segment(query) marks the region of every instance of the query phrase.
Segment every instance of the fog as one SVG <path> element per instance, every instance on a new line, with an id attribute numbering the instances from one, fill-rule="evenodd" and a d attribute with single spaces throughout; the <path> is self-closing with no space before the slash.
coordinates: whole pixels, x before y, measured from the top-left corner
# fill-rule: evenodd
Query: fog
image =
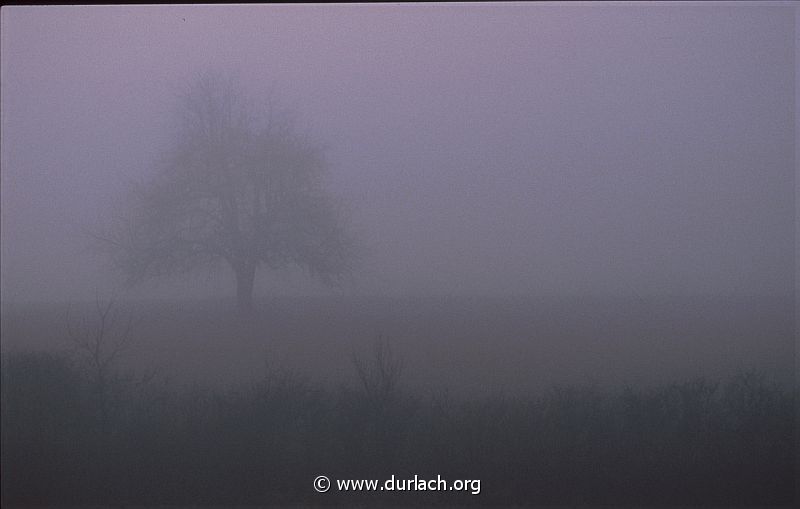
<path id="1" fill-rule="evenodd" d="M 215 68 L 237 75 L 255 97 L 276 97 L 297 112 L 303 125 L 329 148 L 331 191 L 344 198 L 365 248 L 358 271 L 338 292 L 361 294 L 442 295 L 685 295 L 689 294 L 788 295 L 794 291 L 794 16 L 789 6 L 671 5 L 342 5 L 87 7 L 13 7 L 2 10 L 2 293 L 9 300 L 69 300 L 120 287 L 87 244 L 85 230 L 103 219 L 128 182 L 151 175 L 158 156 L 169 143 L 175 98 L 199 72 Z M 127 295 L 233 295 L 233 281 L 228 276 L 187 278 L 131 291 Z M 299 273 L 260 271 L 257 292 L 262 295 L 328 294 L 332 291 Z"/>
<path id="2" fill-rule="evenodd" d="M 796 241 L 799 8 L 789 3 L 535 3 L 2 7 L 1 17 L 0 256 L 3 506 L 176 506 L 411 505 L 790 506 L 797 493 Z M 438 493 L 344 492 L 339 479 L 413 475 L 460 480 Z M 330 493 L 316 483 L 324 473 Z"/>

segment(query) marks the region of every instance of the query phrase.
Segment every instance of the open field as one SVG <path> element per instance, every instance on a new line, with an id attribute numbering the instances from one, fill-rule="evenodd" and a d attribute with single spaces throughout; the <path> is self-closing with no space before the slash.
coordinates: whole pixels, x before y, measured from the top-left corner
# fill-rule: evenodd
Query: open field
<path id="1" fill-rule="evenodd" d="M 409 393 L 396 384 L 391 358 L 364 356 L 361 383 L 332 389 L 291 375 L 269 374 L 228 390 L 183 389 L 122 376 L 93 380 L 67 359 L 57 355 L 15 353 L 4 356 L 2 370 L 2 460 L 3 504 L 24 506 L 41 505 L 233 505 L 333 504 L 360 507 L 402 504 L 521 505 L 790 505 L 796 494 L 795 391 L 780 388 L 756 372 L 743 372 L 724 380 L 697 378 L 656 387 L 605 391 L 583 386 L 551 387 L 540 397 L 480 397 L 460 402 L 444 393 L 424 397 Z M 344 480 L 375 480 L 372 490 L 344 490 L 336 483 L 328 493 L 315 493 L 312 480 L 324 474 L 334 483 Z M 446 487 L 381 491 L 388 479 L 443 479 Z M 468 480 L 459 491 L 446 491 L 457 480 Z"/>
<path id="2" fill-rule="evenodd" d="M 229 300 L 118 303 L 119 311 L 140 319 L 133 331 L 136 343 L 120 360 L 138 370 L 154 368 L 176 381 L 221 384 L 251 379 L 264 373 L 265 367 L 291 371 L 329 384 L 350 381 L 352 352 L 364 351 L 379 336 L 389 340 L 404 362 L 404 384 L 421 390 L 446 388 L 457 393 L 478 395 L 496 391 L 528 393 L 558 383 L 584 383 L 606 385 L 662 383 L 697 376 L 726 376 L 741 370 L 756 369 L 783 385 L 794 382 L 794 311 L 791 299 L 702 297 L 634 299 L 586 298 L 369 298 L 365 297 L 285 298 L 259 300 L 255 317 L 239 318 Z M 66 304 L 3 304 L 2 351 L 22 348 L 56 350 L 70 347 L 66 334 Z M 94 304 L 71 305 L 71 316 L 92 315 Z"/>
<path id="3" fill-rule="evenodd" d="M 119 312 L 140 317 L 131 349 L 121 354 L 120 363 L 100 375 L 68 349 L 65 305 L 5 305 L 3 312 L 3 502 L 12 505 L 357 505 L 687 505 L 789 505 L 795 495 L 796 440 L 792 305 L 779 299 L 546 300 L 542 299 L 283 299 L 259 301 L 260 313 L 245 319 L 226 301 L 119 303 Z M 322 473 L 334 480 L 408 478 L 480 479 L 480 494 L 445 492 L 313 492 L 312 479 Z M 72 305 L 69 317 L 94 316 L 91 305 Z M 156 365 L 156 377 L 140 377 Z"/>

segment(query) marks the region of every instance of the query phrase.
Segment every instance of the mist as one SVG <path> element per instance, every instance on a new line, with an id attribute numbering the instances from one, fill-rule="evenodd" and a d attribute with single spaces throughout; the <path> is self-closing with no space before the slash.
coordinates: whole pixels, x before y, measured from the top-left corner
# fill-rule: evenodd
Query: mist
<path id="1" fill-rule="evenodd" d="M 764 439 L 780 445 L 793 425 L 796 384 L 796 224 L 798 9 L 789 3 L 596 4 L 588 3 L 80 6 L 4 7 L 1 12 L 1 277 L 3 375 L 46 384 L 70 370 L 34 355 L 64 355 L 78 364 L 74 375 L 90 388 L 107 381 L 102 355 L 84 357 L 106 305 L 118 328 L 107 327 L 108 369 L 160 373 L 156 378 L 220 390 L 285 371 L 320 384 L 339 403 L 322 406 L 293 384 L 288 391 L 308 423 L 341 403 L 357 424 L 366 418 L 341 401 L 393 401 L 378 412 L 387 430 L 371 452 L 310 457 L 268 503 L 305 502 L 316 460 L 343 475 L 354 465 L 383 472 L 414 466 L 414 454 L 393 464 L 396 445 L 419 439 L 417 428 L 433 428 L 439 406 L 425 406 L 426 395 L 446 393 L 472 403 L 501 394 L 548 401 L 550 387 L 584 383 L 606 392 L 625 386 L 651 396 L 684 380 L 721 380 L 721 385 L 690 385 L 697 394 L 728 394 L 742 385 L 775 398 Z M 275 106 L 288 114 L 291 140 L 307 140 L 325 164 L 319 190 L 337 204 L 358 252 L 332 285 L 325 276 L 331 264 L 295 247 L 276 254 L 293 262 L 274 269 L 271 254 L 252 260 L 257 272 L 245 314 L 237 255 L 184 274 L 143 277 L 134 286 L 97 244 L 97 236 L 120 212 L 132 188 L 158 181 L 179 150 L 186 122 L 181 100 L 208 73 L 235 81 L 255 116 Z M 485 501 L 529 504 L 536 493 L 548 493 L 535 503 L 729 503 L 712 488 L 676 485 L 633 493 L 612 486 L 602 496 L 579 476 L 563 490 L 526 492 L 514 484 L 504 496 L 484 485 Z M 121 503 L 122 495 L 95 495 L 88 483 L 38 499 L 23 481 L 9 481 L 16 503 Z M 743 465 L 717 475 L 728 483 L 757 485 L 745 498 L 755 503 L 784 503 L 795 493 L 789 483 L 771 488 Z M 193 499 L 174 482 L 151 499 L 128 498 L 142 504 L 263 504 L 263 495 Z M 746 439 L 713 428 L 708 442 L 734 452 Z M 467 473 L 444 453 L 418 464 Z M 780 477 L 795 457 L 766 456 L 767 470 Z M 392 373 L 391 396 L 376 394 L 371 375 Z M 513 406 L 519 431 L 539 418 Z M 495 415 L 486 409 L 457 414 L 467 422 Z M 284 143 L 254 130 L 252 146 Z M 621 411 L 610 402 L 599 421 L 613 423 Z M 501 432 L 488 432 L 484 442 L 504 451 Z M 178 387 L 164 415 L 185 407 Z M 118 398 L 133 415 L 148 415 L 124 395 Z M 708 415 L 727 416 L 722 395 Z M 101 429 L 115 429 L 114 416 L 103 413 Z M 551 454 L 532 447 L 518 461 Z M 121 326 L 132 316 L 131 349 Z M 756 464 L 743 452 L 729 463 Z M 245 473 L 224 485 L 234 492 Z M 640 467 L 619 463 L 621 476 Z M 552 455 L 572 469 L 568 453 Z M 493 459 L 504 462 L 514 454 L 499 451 Z M 674 450 L 695 447 L 676 438 Z M 299 218 L 302 206 L 281 210 Z M 596 408 L 588 395 L 579 408 Z M 708 451 L 708 466 L 721 462 Z M 652 495 L 673 492 L 688 498 Z"/>
<path id="2" fill-rule="evenodd" d="M 348 291 L 360 294 L 620 294 L 624 295 L 687 294 L 789 295 L 793 290 L 794 67 L 793 18 L 786 7 L 750 9 L 733 6 L 627 6 L 487 5 L 424 5 L 75 7 L 6 9 L 3 18 L 3 295 L 6 299 L 45 300 L 92 296 L 97 288 L 111 288 L 114 282 L 87 250 L 84 232 L 108 211 L 127 181 L 147 177 L 168 139 L 174 98 L 198 71 L 218 67 L 236 73 L 254 94 L 272 94 L 294 107 L 308 129 L 328 145 L 333 188 L 348 204 L 369 250 Z M 320 293 L 320 289 L 301 276 L 264 274 L 266 295 Z M 231 293 L 226 280 L 169 289 L 170 295 Z"/>

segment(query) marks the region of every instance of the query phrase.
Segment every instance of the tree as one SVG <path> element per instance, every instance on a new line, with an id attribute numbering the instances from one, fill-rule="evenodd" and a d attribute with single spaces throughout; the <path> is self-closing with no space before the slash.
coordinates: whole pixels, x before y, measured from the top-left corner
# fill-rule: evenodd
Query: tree
<path id="1" fill-rule="evenodd" d="M 100 237 L 110 254 L 113 265 L 125 274 L 129 283 L 134 284 L 146 279 L 193 271 L 202 266 L 224 261 L 235 274 L 239 309 L 251 309 L 256 270 L 262 266 L 274 270 L 294 263 L 326 283 L 333 283 L 350 270 L 354 257 L 353 241 L 345 225 L 341 208 L 325 190 L 323 183 L 326 166 L 323 147 L 298 131 L 289 117 L 278 112 L 270 100 L 263 109 L 252 107 L 234 81 L 215 74 L 205 74 L 195 82 L 179 102 L 176 135 L 154 178 L 133 186 L 130 202 L 112 226 Z"/>

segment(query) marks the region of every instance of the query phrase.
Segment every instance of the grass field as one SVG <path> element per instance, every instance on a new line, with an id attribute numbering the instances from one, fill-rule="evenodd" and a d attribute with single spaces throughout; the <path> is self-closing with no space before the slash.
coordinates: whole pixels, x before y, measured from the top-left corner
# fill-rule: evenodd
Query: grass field
<path id="1" fill-rule="evenodd" d="M 724 377 L 743 370 L 757 369 L 783 385 L 794 382 L 794 309 L 791 299 L 767 298 L 720 298 L 706 297 L 646 299 L 490 298 L 284 298 L 260 300 L 255 316 L 242 320 L 228 300 L 141 302 L 118 305 L 121 312 L 140 319 L 133 331 L 135 343 L 121 360 L 139 371 L 155 368 L 175 381 L 221 384 L 245 381 L 263 374 L 265 367 L 288 370 L 332 384 L 350 381 L 352 352 L 364 351 L 378 336 L 389 340 L 405 361 L 405 383 L 416 390 L 443 389 L 466 395 L 482 395 L 499 391 L 527 394 L 558 383 L 587 383 L 612 387 L 627 383 L 639 386 L 701 376 Z M 66 312 L 70 306 L 72 316 L 92 316 L 95 304 L 4 304 L 2 326 L 2 350 L 37 349 L 52 351 L 72 347 L 66 336 Z"/>
<path id="2" fill-rule="evenodd" d="M 184 506 L 399 505 L 718 505 L 790 505 L 796 495 L 796 389 L 793 385 L 793 310 L 789 302 L 764 299 L 713 299 L 642 301 L 502 299 L 319 299 L 262 300 L 257 316 L 241 317 L 224 301 L 118 304 L 119 316 L 138 316 L 130 348 L 101 371 L 69 337 L 67 324 L 95 313 L 89 305 L 67 307 L 55 305 L 3 305 L 2 460 L 3 503 L 15 506 L 68 505 Z M 480 493 L 440 491 L 406 492 L 315 493 L 311 481 L 321 473 L 335 479 L 385 479 L 391 476 L 481 480 Z M 107 339 L 113 343 L 114 327 L 107 328 Z"/>

